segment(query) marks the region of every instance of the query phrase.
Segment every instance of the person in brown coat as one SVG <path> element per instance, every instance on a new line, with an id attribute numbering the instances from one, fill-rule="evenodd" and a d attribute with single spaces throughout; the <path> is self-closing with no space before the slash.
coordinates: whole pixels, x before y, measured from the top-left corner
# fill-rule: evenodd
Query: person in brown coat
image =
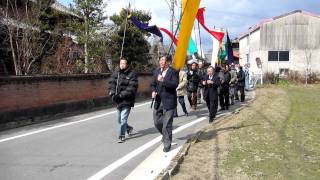
<path id="1" fill-rule="evenodd" d="M 180 104 L 185 115 L 188 116 L 188 114 L 185 103 L 184 98 L 184 97 L 187 93 L 187 85 L 188 81 L 187 80 L 187 76 L 186 72 L 181 69 L 179 72 L 179 84 L 177 88 L 177 91 L 178 101 Z M 174 115 L 174 117 L 178 117 L 177 108 Z"/>

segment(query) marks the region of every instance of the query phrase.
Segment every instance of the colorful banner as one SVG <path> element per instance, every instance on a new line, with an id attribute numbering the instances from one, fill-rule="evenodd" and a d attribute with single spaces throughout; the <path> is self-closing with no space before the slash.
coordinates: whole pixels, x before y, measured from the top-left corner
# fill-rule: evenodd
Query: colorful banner
<path id="1" fill-rule="evenodd" d="M 188 52 L 191 56 L 192 55 L 196 52 L 198 51 L 198 50 L 195 44 L 191 38 L 190 38 L 188 46 Z M 164 28 L 159 28 L 159 29 L 167 34 L 177 47 L 178 41 L 176 37 L 174 37 L 174 36 L 170 31 Z"/>
<path id="2" fill-rule="evenodd" d="M 181 27 L 178 44 L 177 43 L 177 48 L 174 57 L 173 66 L 176 70 L 180 69 L 184 67 L 186 58 L 188 45 L 189 43 L 192 30 L 195 18 L 197 14 L 198 9 L 200 2 L 200 0 L 182 0 L 182 5 L 183 13 L 181 21 Z"/>
<path id="3" fill-rule="evenodd" d="M 199 29 L 195 27 L 194 26 L 192 33 L 192 40 L 193 38 L 195 42 L 198 50 L 198 56 L 204 58 L 205 58 L 204 52 L 202 47 L 200 38 L 201 38 L 199 34 Z"/>
<path id="4" fill-rule="evenodd" d="M 176 37 L 168 30 L 164 28 L 159 28 L 159 29 L 167 34 L 171 39 L 173 41 L 176 46 L 178 42 L 178 41 Z"/>
<path id="5" fill-rule="evenodd" d="M 188 51 L 189 55 L 195 55 L 193 54 L 198 52 L 198 51 L 197 47 L 193 39 L 192 38 L 191 36 L 189 42 L 188 47 Z"/>
<path id="6" fill-rule="evenodd" d="M 227 44 L 226 42 L 225 47 L 227 52 L 228 60 L 228 64 L 230 64 L 234 63 L 234 59 L 233 52 L 232 44 L 229 37 L 228 32 L 227 33 Z"/>
<path id="7" fill-rule="evenodd" d="M 214 37 L 212 36 L 213 45 L 212 46 L 212 53 L 211 66 L 215 67 L 216 62 L 218 65 L 218 55 L 220 48 L 220 44 L 221 42 Z"/>
<path id="8" fill-rule="evenodd" d="M 204 14 L 205 8 L 201 8 L 199 9 L 198 10 L 197 15 L 197 19 L 204 29 L 217 39 L 217 40 L 221 42 L 223 40 L 224 34 L 223 32 L 219 32 L 212 30 L 211 30 L 205 25 Z"/>
<path id="9" fill-rule="evenodd" d="M 159 29 L 156 25 L 150 26 L 149 27 L 148 23 L 143 23 L 139 21 L 138 21 L 136 17 L 132 15 L 129 16 L 129 17 L 134 25 L 141 30 L 144 30 L 150 33 L 157 35 L 159 38 L 160 36 L 160 41 L 163 42 L 163 38 L 162 34 Z"/>

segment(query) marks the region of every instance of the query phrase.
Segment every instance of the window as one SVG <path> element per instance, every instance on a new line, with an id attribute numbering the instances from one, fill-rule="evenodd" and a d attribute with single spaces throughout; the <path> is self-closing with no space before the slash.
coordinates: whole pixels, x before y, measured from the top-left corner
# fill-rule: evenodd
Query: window
<path id="1" fill-rule="evenodd" d="M 278 51 L 269 51 L 268 54 L 268 61 L 278 61 Z"/>
<path id="2" fill-rule="evenodd" d="M 268 54 L 268 61 L 289 61 L 289 51 L 269 51 Z"/>
<path id="3" fill-rule="evenodd" d="M 289 61 L 289 51 L 279 51 L 279 61 Z"/>

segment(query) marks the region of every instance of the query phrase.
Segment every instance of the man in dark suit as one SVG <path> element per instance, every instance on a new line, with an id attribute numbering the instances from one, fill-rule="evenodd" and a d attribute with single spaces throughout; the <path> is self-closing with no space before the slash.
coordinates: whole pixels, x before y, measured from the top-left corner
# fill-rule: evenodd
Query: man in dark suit
<path id="1" fill-rule="evenodd" d="M 163 151 L 166 152 L 170 151 L 172 139 L 172 128 L 173 118 L 174 112 L 177 106 L 177 96 L 176 89 L 179 83 L 179 76 L 178 72 L 169 66 L 170 61 L 170 57 L 161 57 L 159 61 L 160 67 L 154 71 L 153 76 L 153 80 L 151 84 L 152 94 L 152 98 L 155 99 L 153 114 L 154 124 L 158 131 L 163 135 L 162 139 L 164 147 Z"/>
<path id="2" fill-rule="evenodd" d="M 216 115 L 217 110 L 218 106 L 218 88 L 220 85 L 221 84 L 220 79 L 218 73 L 220 72 L 215 72 L 215 71 L 214 67 L 210 66 L 207 70 L 207 74 L 204 78 L 202 82 L 204 89 L 204 99 L 206 102 L 209 112 L 209 123 L 212 123 Z"/>

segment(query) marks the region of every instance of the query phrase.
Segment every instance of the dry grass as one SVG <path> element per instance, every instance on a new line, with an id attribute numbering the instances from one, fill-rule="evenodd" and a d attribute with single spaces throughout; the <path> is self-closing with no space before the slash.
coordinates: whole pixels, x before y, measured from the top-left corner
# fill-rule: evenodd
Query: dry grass
<path id="1" fill-rule="evenodd" d="M 313 85 L 308 87 L 291 86 L 286 88 L 274 86 L 266 88 L 261 88 L 256 91 L 257 96 L 255 101 L 239 113 L 220 120 L 212 126 L 208 126 L 200 136 L 198 142 L 192 145 L 187 156 L 181 166 L 178 174 L 172 177 L 175 179 L 238 179 L 236 180 L 248 179 L 316 179 L 320 177 L 320 120 L 319 116 L 320 104 L 320 85 Z"/>

